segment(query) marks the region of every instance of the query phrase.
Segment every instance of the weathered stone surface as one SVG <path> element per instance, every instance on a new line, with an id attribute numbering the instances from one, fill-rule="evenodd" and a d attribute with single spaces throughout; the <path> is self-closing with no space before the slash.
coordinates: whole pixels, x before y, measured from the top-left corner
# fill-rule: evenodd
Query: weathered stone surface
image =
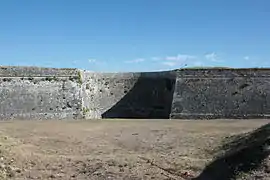
<path id="1" fill-rule="evenodd" d="M 89 119 L 112 118 L 153 118 L 157 119 L 162 118 L 166 119 L 175 118 L 269 118 L 270 116 L 270 69 L 187 69 L 163 72 L 141 73 L 94 73 L 76 69 L 38 68 L 40 67 L 0 67 L 0 119 L 75 119 L 82 118 Z"/>
<path id="2" fill-rule="evenodd" d="M 43 76 L 41 77 L 52 76 L 63 77 L 78 76 L 78 69 L 70 68 L 50 68 L 32 67 L 14 66 L 0 66 L 0 77 L 36 77 Z"/>
<path id="3" fill-rule="evenodd" d="M 171 118 L 245 118 L 270 117 L 270 71 L 265 69 L 260 70 L 256 69 L 203 69 L 201 70 L 187 70 L 177 71 L 177 77 L 172 106 Z"/>
<path id="4" fill-rule="evenodd" d="M 0 119 L 60 119 L 81 118 L 81 110 L 82 106 L 81 101 L 81 88 L 78 70 L 71 69 L 61 70 L 44 68 L 36 68 L 32 67 L 23 69 L 19 67 L 7 67 L 1 68 L 0 79 Z"/>
<path id="5" fill-rule="evenodd" d="M 84 113 L 88 119 L 95 118 L 169 118 L 175 79 L 174 73 L 170 72 L 164 72 L 160 73 L 84 73 L 83 91 L 83 99 Z"/>

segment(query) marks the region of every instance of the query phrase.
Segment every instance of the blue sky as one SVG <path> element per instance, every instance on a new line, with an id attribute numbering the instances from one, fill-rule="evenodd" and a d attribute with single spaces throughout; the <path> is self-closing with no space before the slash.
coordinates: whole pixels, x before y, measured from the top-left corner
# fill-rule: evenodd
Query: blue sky
<path id="1" fill-rule="evenodd" d="M 45 0 L 41 1 L 33 0 L 7 0 L 0 2 L 0 65 L 20 65 L 54 67 L 76 67 L 94 71 L 112 72 L 125 71 L 150 71 L 174 69 L 186 66 L 217 66 L 240 67 L 270 67 L 270 0 L 264 0 Z"/>

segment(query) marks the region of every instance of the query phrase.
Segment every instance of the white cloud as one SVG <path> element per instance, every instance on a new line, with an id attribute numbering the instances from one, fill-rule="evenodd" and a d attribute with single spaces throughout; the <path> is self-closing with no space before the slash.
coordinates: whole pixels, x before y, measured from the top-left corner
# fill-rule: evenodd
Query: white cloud
<path id="1" fill-rule="evenodd" d="M 88 59 L 88 62 L 91 63 L 96 63 L 98 61 L 95 59 Z"/>
<path id="2" fill-rule="evenodd" d="M 197 58 L 196 56 L 189 55 L 183 54 L 179 54 L 175 56 L 157 57 L 159 56 L 150 57 L 152 58 L 148 59 L 155 62 L 156 61 L 166 60 L 164 62 L 160 62 L 163 64 L 168 66 L 172 66 L 182 64 L 187 62 L 185 61 L 192 60 L 193 60 Z M 146 59 L 144 58 L 137 58 L 137 59 L 125 61 L 125 63 L 138 63 L 146 61 Z"/>
<path id="3" fill-rule="evenodd" d="M 92 64 L 99 65 L 103 65 L 107 63 L 106 61 L 96 60 L 98 59 L 94 59 L 90 58 L 92 59 L 88 59 L 88 62 Z"/>
<path id="4" fill-rule="evenodd" d="M 188 60 L 195 59 L 196 59 L 196 56 L 181 54 L 176 55 L 178 56 L 169 56 L 165 57 L 166 60 L 173 61 L 179 61 L 184 62 Z"/>
<path id="5" fill-rule="evenodd" d="M 129 63 L 137 63 L 144 62 L 146 60 L 143 58 L 137 58 L 137 59 L 126 61 L 124 62 Z"/>
<path id="6" fill-rule="evenodd" d="M 244 58 L 245 60 L 249 60 L 251 58 L 249 56 L 245 56 Z"/>
<path id="7" fill-rule="evenodd" d="M 210 61 L 215 62 L 221 62 L 221 61 L 215 52 L 211 52 L 213 53 L 209 53 L 205 55 L 205 58 Z"/>
<path id="8" fill-rule="evenodd" d="M 166 60 L 161 64 L 172 67 L 176 66 L 181 67 L 185 66 L 184 67 L 191 63 L 198 58 L 195 56 L 183 54 L 179 54 L 176 56 L 166 56 L 164 59 Z"/>

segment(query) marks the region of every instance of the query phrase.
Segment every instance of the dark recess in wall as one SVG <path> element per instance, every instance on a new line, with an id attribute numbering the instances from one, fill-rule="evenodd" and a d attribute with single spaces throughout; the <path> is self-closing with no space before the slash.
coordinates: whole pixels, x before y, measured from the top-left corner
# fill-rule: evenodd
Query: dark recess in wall
<path id="1" fill-rule="evenodd" d="M 112 107 L 108 110 L 102 114 L 102 118 L 133 118 L 162 119 L 168 119 L 170 116 L 172 102 L 175 82 L 176 79 L 175 76 L 169 77 L 146 77 L 140 76 L 137 81 L 131 90 L 127 92 L 125 96 Z"/>

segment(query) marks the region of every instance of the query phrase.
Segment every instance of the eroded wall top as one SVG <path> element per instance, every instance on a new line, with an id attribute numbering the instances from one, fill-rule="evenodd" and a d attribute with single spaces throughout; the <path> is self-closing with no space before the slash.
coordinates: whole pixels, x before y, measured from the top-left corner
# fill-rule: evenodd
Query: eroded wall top
<path id="1" fill-rule="evenodd" d="M 34 67 L 30 67 L 12 66 L 0 66 L 0 76 L 3 77 L 16 77 L 27 76 L 31 77 L 36 76 L 43 76 L 41 77 L 48 76 L 56 76 L 60 77 L 64 76 L 65 77 L 74 76 L 78 76 L 79 70 L 74 68 L 50 68 Z"/>
<path id="2" fill-rule="evenodd" d="M 209 68 L 195 69 L 189 68 L 191 69 L 181 69 L 175 70 L 177 77 L 189 77 L 195 76 L 203 78 L 204 77 L 211 77 L 209 78 L 216 77 L 228 77 L 226 78 L 233 77 L 258 77 L 256 78 L 263 77 L 269 77 L 270 75 L 270 69 L 266 68 L 241 68 L 237 69 L 229 68 Z"/>

